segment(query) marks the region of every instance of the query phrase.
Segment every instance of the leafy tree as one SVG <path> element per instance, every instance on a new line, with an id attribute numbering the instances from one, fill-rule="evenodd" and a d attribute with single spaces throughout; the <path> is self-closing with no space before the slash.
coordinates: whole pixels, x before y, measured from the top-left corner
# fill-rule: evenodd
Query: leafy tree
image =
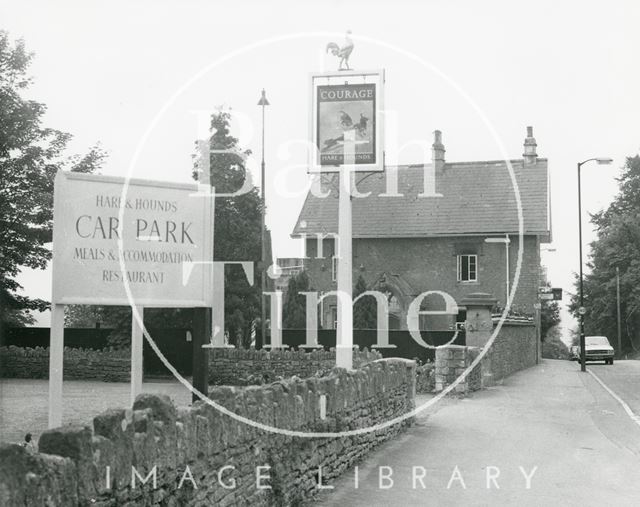
<path id="1" fill-rule="evenodd" d="M 365 296 L 358 301 L 354 306 L 353 313 L 353 325 L 354 329 L 377 329 L 377 308 L 375 299 L 371 296 Z M 366 283 L 362 275 L 359 275 L 354 289 L 353 296 L 354 299 L 368 290 Z"/>
<path id="2" fill-rule="evenodd" d="M 566 344 L 562 341 L 559 328 L 555 326 L 547 330 L 548 331 L 546 339 L 542 345 L 542 357 L 550 359 L 560 359 L 564 360 L 569 359 L 569 349 Z"/>
<path id="3" fill-rule="evenodd" d="M 285 301 L 283 307 L 283 327 L 290 329 L 302 329 L 306 327 L 306 297 L 300 293 L 313 290 L 310 286 L 310 279 L 304 270 L 289 279 Z"/>
<path id="4" fill-rule="evenodd" d="M 541 340 L 544 342 L 550 329 L 559 324 L 561 320 L 560 315 L 560 308 L 557 301 L 549 300 L 543 300 L 541 303 L 540 317 L 541 327 Z M 548 288 L 551 288 L 551 284 L 545 278 L 542 285 Z"/>
<path id="5" fill-rule="evenodd" d="M 217 197 L 215 203 L 215 226 L 214 261 L 259 261 L 261 257 L 261 222 L 262 202 L 258 189 L 254 187 L 249 192 L 233 197 Z M 262 266 L 258 264 L 254 270 L 253 285 L 249 284 L 241 266 L 228 266 L 225 271 L 225 326 L 231 344 L 248 347 L 251 341 L 251 330 L 259 324 L 261 305 L 261 286 L 260 282 Z M 230 134 L 231 113 L 220 108 L 211 118 L 211 135 L 208 140 L 210 151 L 209 156 L 210 180 L 217 193 L 232 193 L 242 188 L 247 172 L 243 157 L 251 154 L 250 150 L 240 151 L 239 140 Z M 194 178 L 198 179 L 198 168 L 201 164 L 197 154 L 195 158 Z M 271 258 L 270 243 L 267 243 L 267 262 Z M 267 230 L 266 237 L 270 236 Z"/>
<path id="6" fill-rule="evenodd" d="M 0 30 L 0 322 L 5 326 L 23 326 L 34 322 L 31 311 L 43 311 L 49 308 L 49 302 L 19 294 L 22 288 L 16 279 L 22 267 L 44 269 L 52 255 L 47 245 L 51 240 L 52 226 L 53 185 L 56 172 L 60 169 L 92 173 L 102 162 L 106 154 L 96 145 L 86 156 L 66 158 L 62 155 L 72 135 L 41 125 L 46 108 L 44 104 L 24 97 L 31 81 L 26 72 L 34 55 L 26 50 L 24 41 L 11 42 L 7 33 Z"/>
<path id="7" fill-rule="evenodd" d="M 622 327 L 622 341 L 623 349 L 634 347 L 640 327 L 640 156 L 627 157 L 619 182 L 619 192 L 608 208 L 592 216 L 592 223 L 596 226 L 597 240 L 591 243 L 591 250 L 584 279 L 585 333 L 589 335 L 604 335 L 610 338 L 616 337 L 617 323 L 616 296 L 616 266 L 620 274 L 620 284 Z M 576 275 L 575 286 L 575 293 L 572 297 L 569 309 L 578 319 L 579 295 L 579 280 Z"/>

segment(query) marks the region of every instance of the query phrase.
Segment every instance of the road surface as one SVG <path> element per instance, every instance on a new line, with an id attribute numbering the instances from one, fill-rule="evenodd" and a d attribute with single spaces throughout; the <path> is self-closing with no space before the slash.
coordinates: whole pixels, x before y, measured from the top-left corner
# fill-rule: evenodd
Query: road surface
<path id="1" fill-rule="evenodd" d="M 580 372 L 578 363 L 544 360 L 540 365 L 511 376 L 500 386 L 479 392 L 468 398 L 447 402 L 436 412 L 418 419 L 416 425 L 397 439 L 381 446 L 358 466 L 358 489 L 355 488 L 355 470 L 350 471 L 333 484 L 336 489 L 321 493 L 320 504 L 329 506 L 496 505 L 538 506 L 553 505 L 588 506 L 597 505 L 640 506 L 640 426 L 632 420 L 619 402 L 590 374 Z M 587 365 L 621 397 L 626 397 L 629 406 L 640 415 L 640 363 L 618 360 L 614 366 Z"/>

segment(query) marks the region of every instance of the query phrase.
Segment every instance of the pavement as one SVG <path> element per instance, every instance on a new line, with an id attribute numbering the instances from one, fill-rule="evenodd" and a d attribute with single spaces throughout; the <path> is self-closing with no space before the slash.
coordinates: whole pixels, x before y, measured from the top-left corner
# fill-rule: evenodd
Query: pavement
<path id="1" fill-rule="evenodd" d="M 640 426 L 630 418 L 619 400 L 624 400 L 635 414 L 640 414 L 640 361 L 618 361 L 612 366 L 588 364 L 589 369 L 619 396 L 617 401 L 591 374 L 579 372 L 579 364 L 567 361 L 544 360 L 540 365 L 510 376 L 502 385 L 478 392 L 467 398 L 446 401 L 416 420 L 416 424 L 400 437 L 379 447 L 358 466 L 356 487 L 356 472 L 353 468 L 332 485 L 336 489 L 321 492 L 318 504 L 327 506 L 498 505 L 540 506 L 551 505 L 584 506 L 601 505 L 640 506 Z"/>

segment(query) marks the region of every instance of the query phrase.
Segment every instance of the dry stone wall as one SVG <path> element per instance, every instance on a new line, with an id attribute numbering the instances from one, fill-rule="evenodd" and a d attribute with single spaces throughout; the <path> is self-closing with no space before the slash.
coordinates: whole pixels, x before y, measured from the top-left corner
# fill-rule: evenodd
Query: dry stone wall
<path id="1" fill-rule="evenodd" d="M 269 432 L 238 421 L 203 402 L 184 408 L 176 408 L 167 397 L 143 395 L 136 400 L 132 410 L 114 409 L 97 416 L 90 427 L 70 426 L 49 430 L 39 438 L 39 453 L 31 454 L 18 445 L 0 445 L 0 505 L 23 506 L 63 505 L 126 506 L 241 505 L 299 505 L 319 492 L 318 481 L 330 482 L 366 455 L 372 448 L 395 435 L 411 423 L 409 419 L 391 426 L 351 436 L 332 438 L 305 438 Z M 211 388 L 210 397 L 222 406 L 245 418 L 282 429 L 310 432 L 337 432 L 370 427 L 409 412 L 415 405 L 415 362 L 398 359 L 383 359 L 349 372 L 337 368 L 325 377 L 295 378 L 263 386 Z"/>
<path id="2" fill-rule="evenodd" d="M 99 350 L 71 348 L 64 348 L 64 380 L 95 380 L 115 382 L 130 382 L 130 350 L 103 349 Z M 49 348 L 25 348 L 13 346 L 0 347 L 0 377 L 9 378 L 20 378 L 47 379 L 49 375 Z"/>
<path id="3" fill-rule="evenodd" d="M 329 350 L 315 350 L 308 352 L 301 350 L 277 349 L 273 350 L 237 349 L 218 348 L 209 350 L 209 383 L 219 385 L 245 385 L 260 384 L 294 376 L 303 377 L 309 377 L 332 369 L 336 363 L 335 349 Z M 356 368 L 383 357 L 378 351 L 368 351 L 366 348 L 362 350 L 354 350 L 352 365 Z"/>

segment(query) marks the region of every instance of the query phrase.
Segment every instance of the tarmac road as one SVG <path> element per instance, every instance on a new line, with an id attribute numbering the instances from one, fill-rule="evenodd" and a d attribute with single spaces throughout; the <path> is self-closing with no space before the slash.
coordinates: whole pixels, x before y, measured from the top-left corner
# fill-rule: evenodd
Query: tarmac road
<path id="1" fill-rule="evenodd" d="M 320 504 L 341 506 L 484 505 L 563 505 L 588 506 L 597 505 L 640 506 L 640 426 L 633 421 L 618 402 L 589 373 L 580 373 L 578 363 L 544 360 L 540 365 L 511 376 L 500 386 L 479 392 L 468 398 L 446 403 L 436 412 L 418 419 L 416 425 L 399 438 L 383 445 L 358 466 L 358 490 L 353 469 L 334 483 L 335 490 L 321 493 Z M 620 396 L 626 396 L 630 407 L 640 415 L 640 363 L 620 361 L 611 366 L 587 365 Z M 392 471 L 393 486 L 388 479 L 379 480 L 382 466 L 382 476 Z M 525 475 L 531 477 L 528 490 Z"/>
<path id="2" fill-rule="evenodd" d="M 640 361 L 636 360 L 615 360 L 613 366 L 600 363 L 587 363 L 587 370 L 591 370 L 595 374 L 611 389 L 621 398 L 627 403 L 636 414 L 640 414 Z"/>

